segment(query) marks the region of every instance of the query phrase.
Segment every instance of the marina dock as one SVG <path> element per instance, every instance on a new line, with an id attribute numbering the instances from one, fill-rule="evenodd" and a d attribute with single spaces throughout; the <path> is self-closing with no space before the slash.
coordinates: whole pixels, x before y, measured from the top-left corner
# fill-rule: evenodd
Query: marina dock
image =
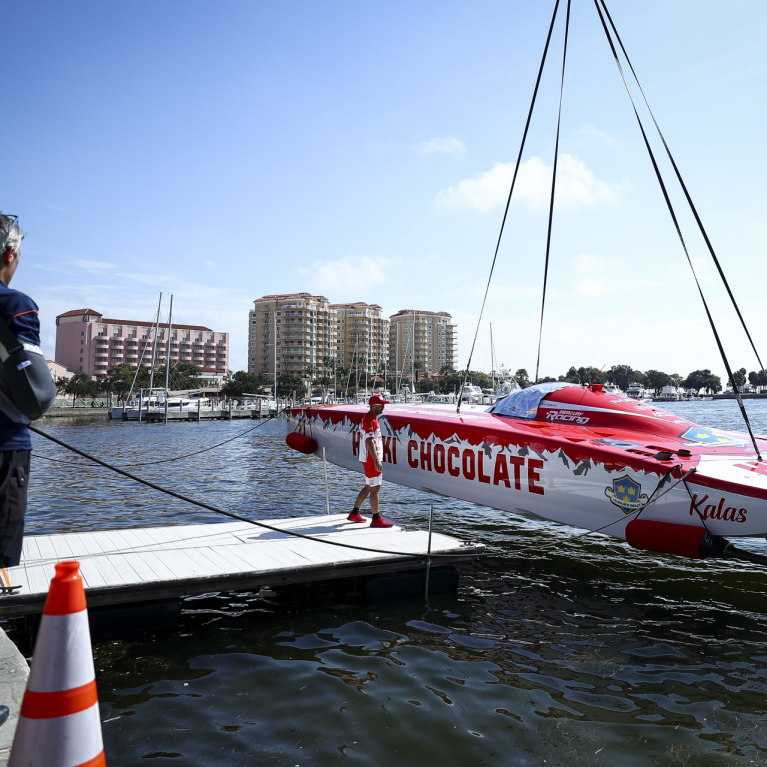
<path id="1" fill-rule="evenodd" d="M 89 607 L 117 605 L 176 598 L 218 591 L 249 589 L 257 587 L 423 570 L 427 564 L 428 531 L 402 528 L 374 529 L 347 521 L 343 514 L 264 521 L 272 526 L 311 536 L 317 540 L 308 540 L 241 522 L 121 529 L 25 537 L 21 565 L 0 570 L 4 587 L 19 586 L 13 593 L 0 594 L 0 615 L 9 616 L 42 611 L 56 561 L 77 559 L 80 563 Z M 444 555 L 431 560 L 432 568 L 471 561 L 485 552 L 483 544 L 471 544 L 436 532 L 432 534 L 431 552 Z M 322 541 L 332 541 L 391 552 L 386 554 L 328 545 Z"/>

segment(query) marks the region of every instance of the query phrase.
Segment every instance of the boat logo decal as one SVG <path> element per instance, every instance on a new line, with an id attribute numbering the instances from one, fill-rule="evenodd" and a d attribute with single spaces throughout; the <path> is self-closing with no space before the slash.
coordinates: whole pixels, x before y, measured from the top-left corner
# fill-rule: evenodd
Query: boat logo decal
<path id="1" fill-rule="evenodd" d="M 634 480 L 625 475 L 612 481 L 612 486 L 605 488 L 605 495 L 609 498 L 612 503 L 620 508 L 627 514 L 644 506 L 648 500 L 648 496 L 641 493 L 641 485 Z"/>
<path id="2" fill-rule="evenodd" d="M 678 437 L 684 440 L 689 440 L 686 446 L 696 445 L 717 446 L 742 446 L 747 443 L 738 435 L 733 435 L 712 429 L 695 426 L 689 428 Z"/>
<path id="3" fill-rule="evenodd" d="M 692 497 L 689 510 L 691 517 L 696 509 L 703 520 L 710 519 L 740 523 L 746 522 L 748 510 L 744 508 L 739 508 L 731 505 L 725 498 L 721 498 L 717 501 L 713 498 L 709 499 L 709 495 L 706 495 L 699 499 L 698 494 L 694 494 Z M 707 503 L 710 499 L 712 503 Z"/>
<path id="4" fill-rule="evenodd" d="M 559 410 L 549 410 L 546 415 L 546 419 L 550 421 L 569 422 L 577 423 L 582 425 L 589 422 L 590 418 L 585 416 L 583 412 L 578 410 L 568 410 L 563 409 Z"/>

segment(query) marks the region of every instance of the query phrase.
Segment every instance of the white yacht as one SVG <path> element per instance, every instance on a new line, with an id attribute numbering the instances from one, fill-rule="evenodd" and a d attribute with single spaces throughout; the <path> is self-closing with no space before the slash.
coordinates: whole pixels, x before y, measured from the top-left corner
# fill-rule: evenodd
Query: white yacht
<path id="1" fill-rule="evenodd" d="M 461 396 L 461 400 L 471 403 L 481 403 L 483 395 L 481 387 L 467 383 L 463 388 Z"/>
<path id="2" fill-rule="evenodd" d="M 626 394 L 629 398 L 642 401 L 652 401 L 654 395 L 652 391 L 644 388 L 641 384 L 633 383 L 627 387 Z"/>

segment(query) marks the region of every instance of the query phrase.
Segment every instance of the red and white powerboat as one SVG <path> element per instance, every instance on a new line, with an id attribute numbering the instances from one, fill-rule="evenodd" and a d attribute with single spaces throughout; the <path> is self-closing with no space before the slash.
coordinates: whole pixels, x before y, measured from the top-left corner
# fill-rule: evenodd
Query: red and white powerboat
<path id="1" fill-rule="evenodd" d="M 379 418 L 384 438 L 384 479 L 398 484 L 461 499 L 525 517 L 550 520 L 624 539 L 639 548 L 703 558 L 724 549 L 723 536 L 767 536 L 767 463 L 759 461 L 748 435 L 704 427 L 653 405 L 603 391 L 602 386 L 546 382 L 513 393 L 490 408 L 434 404 L 391 404 Z M 304 453 L 324 450 L 328 461 L 361 473 L 363 465 L 358 461 L 361 420 L 368 408 L 359 404 L 292 408 L 287 411 L 288 444 Z M 767 439 L 758 439 L 760 450 L 767 450 Z"/>
<path id="2" fill-rule="evenodd" d="M 380 420 L 384 434 L 384 480 L 496 508 L 504 512 L 563 523 L 624 539 L 637 548 L 701 558 L 712 556 L 736 557 L 767 564 L 767 557 L 737 550 L 724 536 L 767 537 L 767 464 L 759 455 L 767 450 L 767 438 L 703 427 L 645 401 L 618 395 L 598 384 L 584 386 L 560 382 L 540 384 L 510 393 L 489 408 L 471 404 L 463 407 L 428 403 L 389 405 Z M 358 459 L 361 421 L 367 408 L 358 404 L 289 409 L 288 445 L 307 453 L 323 448 L 330 462 L 361 472 Z M 696 274 L 673 205 L 623 71 L 621 53 L 638 87 L 638 79 L 604 1 L 598 0 L 595 5 L 613 56 L 621 74 L 658 181 L 690 268 Z M 536 378 L 538 374 L 555 197 L 560 124 L 571 1 L 567 0 L 559 108 L 550 200 Z M 760 366 L 764 368 L 720 264 L 654 115 L 653 121 L 698 226 L 730 296 Z M 556 1 L 517 160 L 519 168 L 560 3 Z M 734 392 L 736 382 L 696 275 L 697 288 Z M 478 333 L 507 217 L 504 213 L 477 326 Z M 518 175 L 514 171 L 506 207 L 507 213 Z M 747 428 L 751 431 L 744 406 L 737 397 Z"/>

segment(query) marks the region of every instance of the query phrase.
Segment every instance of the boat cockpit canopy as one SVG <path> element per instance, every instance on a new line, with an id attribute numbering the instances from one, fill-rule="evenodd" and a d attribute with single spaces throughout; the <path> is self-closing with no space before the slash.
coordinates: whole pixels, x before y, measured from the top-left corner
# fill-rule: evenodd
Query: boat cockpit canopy
<path id="1" fill-rule="evenodd" d="M 578 385 L 573 383 L 561 382 L 549 382 L 531 386 L 514 392 L 498 401 L 489 412 L 498 415 L 529 419 L 534 419 L 541 401 L 546 395 L 564 388 Z"/>

